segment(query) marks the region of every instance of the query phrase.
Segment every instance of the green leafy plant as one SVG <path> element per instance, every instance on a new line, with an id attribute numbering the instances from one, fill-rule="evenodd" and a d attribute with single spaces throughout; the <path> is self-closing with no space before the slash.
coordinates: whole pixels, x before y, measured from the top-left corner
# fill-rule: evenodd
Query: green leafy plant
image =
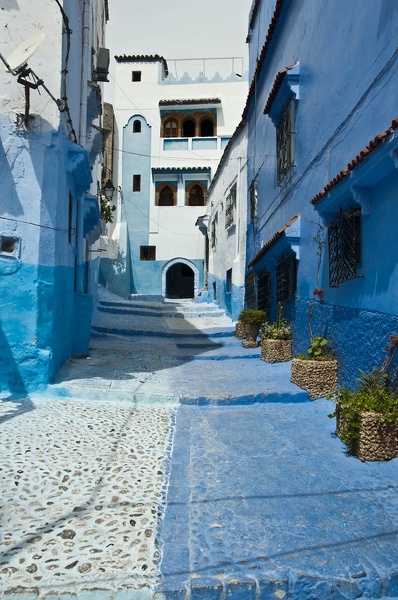
<path id="1" fill-rule="evenodd" d="M 268 323 L 264 323 L 262 335 L 262 339 L 267 339 L 288 340 L 292 338 L 291 326 L 287 320 L 282 317 L 282 305 L 279 301 L 278 306 L 277 320 L 273 324 Z"/>
<path id="2" fill-rule="evenodd" d="M 338 434 L 340 438 L 347 446 L 350 453 L 356 454 L 358 447 L 362 414 L 366 412 L 376 413 L 382 415 L 384 420 L 391 423 L 398 422 L 398 392 L 390 387 L 387 370 L 391 364 L 398 346 L 398 336 L 390 336 L 391 344 L 386 346 L 387 354 L 380 369 L 375 369 L 369 374 L 359 368 L 360 376 L 357 380 L 358 386 L 356 390 L 352 391 L 345 387 L 340 389 L 329 398 L 335 402 L 335 409 L 333 413 L 327 416 L 331 418 L 336 417 L 338 421 Z"/>
<path id="3" fill-rule="evenodd" d="M 311 339 L 309 347 L 306 354 L 301 354 L 298 358 L 302 360 L 328 361 L 334 358 L 333 354 L 331 350 L 328 346 L 329 341 L 321 336 L 316 336 Z"/>
<path id="4" fill-rule="evenodd" d="M 100 199 L 100 207 L 101 219 L 106 222 L 111 223 L 113 222 L 113 215 L 112 213 L 116 210 L 116 206 L 115 205 L 111 205 L 107 198 L 101 194 Z"/>
<path id="5" fill-rule="evenodd" d="M 259 310 L 255 309 L 243 309 L 238 318 L 241 323 L 252 325 L 257 325 L 260 327 L 267 319 L 267 315 L 266 311 Z"/>

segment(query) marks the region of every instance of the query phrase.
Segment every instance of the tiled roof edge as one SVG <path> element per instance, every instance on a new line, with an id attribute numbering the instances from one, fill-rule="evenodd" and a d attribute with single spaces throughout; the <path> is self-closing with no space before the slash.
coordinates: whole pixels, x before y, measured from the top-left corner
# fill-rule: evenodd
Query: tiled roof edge
<path id="1" fill-rule="evenodd" d="M 310 200 L 310 203 L 314 205 L 319 201 L 334 187 L 357 166 L 366 159 L 371 152 L 375 149 L 390 135 L 396 130 L 398 129 L 398 117 L 393 119 L 391 125 L 388 129 L 374 137 L 362 151 L 352 160 L 348 164 L 346 168 L 342 170 L 331 180 L 325 185 L 323 189 Z"/>
<path id="2" fill-rule="evenodd" d="M 197 172 L 207 172 L 211 171 L 211 167 L 152 167 L 152 172 L 174 172 L 178 171 Z"/>
<path id="3" fill-rule="evenodd" d="M 287 228 L 291 226 L 298 219 L 300 215 L 295 215 L 290 221 L 278 230 L 275 233 L 264 245 L 248 264 L 248 268 L 254 265 L 283 235 Z"/>
<path id="4" fill-rule="evenodd" d="M 249 92 L 247 98 L 245 107 L 242 115 L 242 119 L 245 119 L 247 115 L 249 104 L 254 93 L 257 78 L 262 68 L 269 47 L 281 13 L 285 0 L 277 0 L 272 18 L 270 23 L 265 41 L 261 51 L 251 84 L 250 85 Z"/>
<path id="5" fill-rule="evenodd" d="M 282 84 L 288 71 L 295 67 L 299 63 L 296 62 L 288 66 L 282 70 L 278 72 L 275 79 L 270 93 L 267 100 L 264 110 L 264 114 L 268 114 Z"/>
<path id="6" fill-rule="evenodd" d="M 129 55 L 123 54 L 125 55 L 115 55 L 114 57 L 116 61 L 120 63 L 127 62 L 155 62 L 157 61 L 162 62 L 167 76 L 168 74 L 168 66 L 166 60 L 161 56 L 157 54 L 153 55 Z"/>
<path id="7" fill-rule="evenodd" d="M 174 99 L 166 100 L 159 100 L 159 106 L 171 105 L 192 104 L 206 104 L 210 103 L 214 104 L 217 103 L 221 103 L 221 98 L 202 98 L 200 99 L 182 99 L 172 100 Z"/>

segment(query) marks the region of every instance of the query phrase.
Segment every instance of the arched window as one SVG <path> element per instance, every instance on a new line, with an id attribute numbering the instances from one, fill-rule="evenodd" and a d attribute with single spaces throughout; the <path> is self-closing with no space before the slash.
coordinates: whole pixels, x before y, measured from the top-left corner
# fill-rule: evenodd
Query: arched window
<path id="1" fill-rule="evenodd" d="M 174 206 L 176 203 L 176 187 L 172 184 L 163 184 L 160 188 L 159 186 L 156 196 L 156 206 Z"/>
<path id="2" fill-rule="evenodd" d="M 178 124 L 176 120 L 172 118 L 171 118 L 166 121 L 165 121 L 163 130 L 165 139 L 166 138 L 171 138 L 178 137 Z"/>
<path id="3" fill-rule="evenodd" d="M 212 120 L 208 118 L 201 120 L 200 129 L 200 133 L 201 137 L 210 137 L 214 136 L 214 124 Z"/>
<path id="4" fill-rule="evenodd" d="M 202 186 L 198 184 L 194 184 L 188 191 L 187 204 L 190 206 L 205 206 L 205 191 Z"/>
<path id="5" fill-rule="evenodd" d="M 137 120 L 136 119 L 133 123 L 133 133 L 141 133 L 141 121 Z"/>
<path id="6" fill-rule="evenodd" d="M 195 121 L 192 119 L 186 119 L 183 123 L 183 137 L 195 137 L 196 131 L 195 133 L 196 126 Z"/>

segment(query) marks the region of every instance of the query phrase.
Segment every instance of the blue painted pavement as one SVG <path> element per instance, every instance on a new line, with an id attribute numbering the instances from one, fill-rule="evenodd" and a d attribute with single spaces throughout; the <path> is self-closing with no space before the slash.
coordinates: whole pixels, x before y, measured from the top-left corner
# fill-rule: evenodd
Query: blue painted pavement
<path id="1" fill-rule="evenodd" d="M 161 569 L 164 579 L 161 588 L 168 598 L 238 599 L 263 598 L 377 598 L 396 594 L 398 587 L 398 481 L 397 460 L 386 463 L 363 463 L 345 454 L 343 444 L 333 435 L 335 422 L 327 417 L 332 405 L 326 399 L 304 404 L 278 403 L 216 407 L 182 406 L 178 411 L 165 519 L 162 530 L 163 554 Z"/>

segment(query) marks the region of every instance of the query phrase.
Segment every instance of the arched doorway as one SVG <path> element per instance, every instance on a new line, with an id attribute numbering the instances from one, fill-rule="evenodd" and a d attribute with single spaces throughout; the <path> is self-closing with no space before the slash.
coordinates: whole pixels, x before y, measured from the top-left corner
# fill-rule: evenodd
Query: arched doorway
<path id="1" fill-rule="evenodd" d="M 199 279 L 199 271 L 195 264 L 183 258 L 175 258 L 164 266 L 162 276 L 162 295 L 166 298 L 173 299 L 194 298 L 198 291 Z"/>
<path id="2" fill-rule="evenodd" d="M 176 263 L 169 268 L 166 274 L 166 298 L 194 298 L 194 273 L 190 266 L 183 263 Z"/>

